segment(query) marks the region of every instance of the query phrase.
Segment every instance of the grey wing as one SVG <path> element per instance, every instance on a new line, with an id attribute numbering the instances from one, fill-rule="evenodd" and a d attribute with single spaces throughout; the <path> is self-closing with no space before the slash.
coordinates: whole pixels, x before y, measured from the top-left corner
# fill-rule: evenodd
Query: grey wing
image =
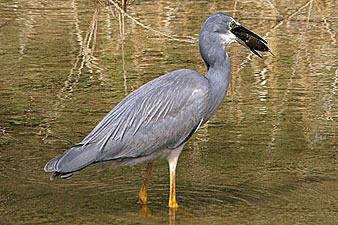
<path id="1" fill-rule="evenodd" d="M 187 140 L 194 132 L 202 122 L 208 96 L 208 84 L 206 80 L 202 75 L 190 70 L 179 70 L 161 77 L 147 84 L 129 96 L 114 108 L 90 135 L 84 140 L 84 144 L 100 142 L 96 160 L 100 161 L 123 158 L 133 158 L 148 155 L 159 149 L 166 148 L 176 148 Z"/>
<path id="2" fill-rule="evenodd" d="M 208 82 L 204 76 L 192 70 L 178 70 L 160 77 L 144 85 L 129 95 L 113 108 L 82 142 L 77 144 L 60 156 L 56 157 L 46 164 L 45 170 L 49 172 L 55 172 L 59 174 L 70 174 L 83 168 L 93 163 L 117 159 L 124 159 L 133 158 L 150 155 L 156 150 L 166 148 L 176 148 L 187 140 L 199 126 L 203 120 L 207 106 L 209 94 L 209 86 Z"/>

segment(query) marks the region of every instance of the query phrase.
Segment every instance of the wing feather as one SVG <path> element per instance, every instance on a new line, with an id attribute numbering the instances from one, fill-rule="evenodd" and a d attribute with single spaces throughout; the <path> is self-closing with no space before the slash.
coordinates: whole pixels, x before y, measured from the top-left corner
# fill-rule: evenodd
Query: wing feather
<path id="1" fill-rule="evenodd" d="M 203 118 L 208 97 L 208 83 L 204 76 L 196 72 L 189 70 L 180 70 L 165 75 L 152 81 L 141 87 L 132 93 L 123 100 L 110 112 L 105 117 L 82 142 L 85 146 L 95 143 L 99 150 L 97 155 L 97 161 L 101 161 L 126 157 L 135 157 L 150 154 L 157 149 L 167 147 L 180 145 L 182 141 L 186 141 L 199 126 Z"/>

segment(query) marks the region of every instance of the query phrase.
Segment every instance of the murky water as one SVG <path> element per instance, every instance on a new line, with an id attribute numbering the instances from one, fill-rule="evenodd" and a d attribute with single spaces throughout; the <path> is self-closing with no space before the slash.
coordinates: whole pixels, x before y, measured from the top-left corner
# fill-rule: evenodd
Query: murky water
<path id="1" fill-rule="evenodd" d="M 338 177 L 337 173 L 338 133 L 338 49 L 337 38 L 338 22 L 336 1 L 198 1 L 129 1 L 127 9 L 131 17 L 156 30 L 179 39 L 173 40 L 134 23 L 128 16 L 124 16 L 113 6 L 109 9 L 101 6 L 95 1 L 4 1 L 0 2 L 0 131 L 0 224 L 44 223 L 63 224 L 325 224 L 338 224 Z M 177 212 L 167 208 L 169 181 L 168 167 L 166 161 L 156 161 L 149 187 L 149 211 L 144 211 L 137 203 L 137 195 L 143 179 L 146 164 L 128 168 L 109 169 L 97 174 L 96 168 L 88 168 L 70 179 L 49 181 L 49 175 L 42 170 L 46 162 L 83 138 L 124 96 L 148 81 L 168 72 L 181 68 L 190 68 L 204 73 L 206 69 L 199 55 L 197 39 L 200 28 L 207 16 L 220 11 L 230 14 L 247 27 L 267 39 L 275 57 L 267 53 L 261 60 L 237 43 L 227 48 L 232 64 L 231 86 L 223 106 L 207 125 L 202 127 L 186 145 L 178 163 L 177 176 L 177 192 L 180 208 Z"/>

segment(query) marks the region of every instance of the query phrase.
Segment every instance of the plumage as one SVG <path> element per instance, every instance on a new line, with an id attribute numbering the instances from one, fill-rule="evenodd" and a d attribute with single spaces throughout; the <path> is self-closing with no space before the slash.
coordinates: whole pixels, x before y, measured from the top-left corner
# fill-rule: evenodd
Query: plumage
<path id="1" fill-rule="evenodd" d="M 56 177 L 67 178 L 92 164 L 110 162 L 119 166 L 133 165 L 160 158 L 167 159 L 169 163 L 170 179 L 170 186 L 169 207 L 177 208 L 175 185 L 175 179 L 177 160 L 186 142 L 200 126 L 211 118 L 219 108 L 226 95 L 230 80 L 230 60 L 223 46 L 237 41 L 242 44 L 259 56 L 255 50 L 269 51 L 265 41 L 257 35 L 243 27 L 231 17 L 222 13 L 216 13 L 208 18 L 202 27 L 199 37 L 199 47 L 201 55 L 208 69 L 206 76 L 191 70 L 177 70 L 154 79 L 133 92 L 116 105 L 91 132 L 86 138 L 82 141 L 47 163 L 45 167 L 45 172 L 53 172 L 51 179 Z M 144 183 L 139 194 L 139 201 L 142 205 L 146 204 L 146 191 L 152 163 L 148 164 Z"/>
<path id="2" fill-rule="evenodd" d="M 169 148 L 176 148 L 188 139 L 203 120 L 203 116 L 206 110 L 206 106 L 204 103 L 208 101 L 209 96 L 207 79 L 201 74 L 191 70 L 178 70 L 162 76 L 149 82 L 133 92 L 113 108 L 83 141 L 75 145 L 61 156 L 55 157 L 50 163 L 46 165 L 46 171 L 51 171 L 58 172 L 63 178 L 67 174 L 82 169 L 91 164 L 111 160 L 127 160 L 152 154 L 154 151 Z"/>

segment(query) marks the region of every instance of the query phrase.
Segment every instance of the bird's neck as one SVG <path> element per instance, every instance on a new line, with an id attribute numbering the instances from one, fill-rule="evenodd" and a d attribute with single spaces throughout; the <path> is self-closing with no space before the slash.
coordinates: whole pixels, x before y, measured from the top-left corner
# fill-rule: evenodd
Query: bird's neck
<path id="1" fill-rule="evenodd" d="M 209 82 L 210 92 L 208 111 L 207 120 L 218 110 L 224 99 L 226 95 L 228 88 L 230 80 L 230 61 L 228 56 L 225 50 L 223 45 L 219 44 L 215 44 L 209 48 L 208 52 L 209 54 L 205 57 L 201 51 L 202 56 L 204 60 L 207 65 L 208 69 L 206 76 Z"/>

